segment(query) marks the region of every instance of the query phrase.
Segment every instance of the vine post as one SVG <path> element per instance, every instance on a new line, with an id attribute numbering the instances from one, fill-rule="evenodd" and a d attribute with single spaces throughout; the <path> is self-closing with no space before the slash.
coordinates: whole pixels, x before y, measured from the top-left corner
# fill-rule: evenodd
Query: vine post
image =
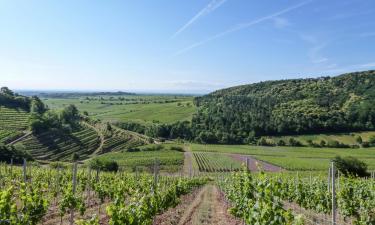
<path id="1" fill-rule="evenodd" d="M 77 177 L 77 162 L 75 162 L 73 168 L 73 176 L 72 180 L 73 186 L 73 196 L 75 196 L 76 189 Z M 73 225 L 74 223 L 74 209 L 70 209 L 70 225 Z"/>
<path id="2" fill-rule="evenodd" d="M 25 157 L 23 160 L 23 175 L 24 183 L 28 182 L 27 181 L 27 173 L 26 175 L 27 163 Z"/>
<path id="3" fill-rule="evenodd" d="M 331 169 L 332 187 L 332 225 L 336 225 L 336 198 L 335 181 L 335 176 L 336 174 L 334 162 L 331 162 Z"/>

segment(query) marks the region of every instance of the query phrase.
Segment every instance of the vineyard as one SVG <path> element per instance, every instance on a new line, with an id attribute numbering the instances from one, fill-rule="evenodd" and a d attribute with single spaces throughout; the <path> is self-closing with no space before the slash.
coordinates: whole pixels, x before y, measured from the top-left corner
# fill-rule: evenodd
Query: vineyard
<path id="1" fill-rule="evenodd" d="M 140 146 L 148 143 L 147 137 L 134 132 L 128 131 L 112 126 L 111 131 L 110 131 L 104 127 L 106 126 L 96 124 L 96 127 L 100 126 L 99 127 L 100 132 L 104 135 L 104 142 L 102 148 L 101 153 L 106 153 L 108 152 L 124 150 L 129 148 L 134 147 Z"/>
<path id="2" fill-rule="evenodd" d="M 97 224 L 101 223 L 112 224 L 152 224 L 153 216 L 179 203 L 179 196 L 187 193 L 206 182 L 205 179 L 197 178 L 192 179 L 186 178 L 162 177 L 156 173 L 152 175 L 142 174 L 136 174 L 93 172 L 86 169 L 65 169 L 28 168 L 24 170 L 18 167 L 1 166 L 0 217 L 0 224 L 32 225 L 41 223 L 46 224 Z"/>
<path id="3" fill-rule="evenodd" d="M 331 224 L 330 218 L 332 213 L 337 214 L 337 224 L 364 224 L 369 225 L 375 223 L 375 180 L 362 179 L 356 178 L 345 178 L 339 177 L 335 172 L 336 184 L 334 189 L 326 179 L 322 177 L 303 177 L 292 175 L 282 174 L 268 175 L 264 173 L 256 174 L 252 174 L 246 170 L 226 178 L 219 181 L 221 188 L 225 192 L 228 199 L 233 205 L 231 212 L 238 217 L 243 219 L 248 224 Z M 308 217 L 286 208 L 286 206 L 291 204 L 298 205 L 298 207 L 312 211 L 318 214 L 323 214 L 325 217 Z M 335 200 L 333 200 L 333 190 L 335 190 Z M 333 204 L 336 210 L 333 212 Z"/>
<path id="4" fill-rule="evenodd" d="M 21 109 L 15 108 L 9 108 L 2 106 L 0 106 L 0 128 L 3 130 L 24 130 L 28 127 L 28 123 L 29 113 Z"/>
<path id="5" fill-rule="evenodd" d="M 78 130 L 74 132 L 70 135 L 58 132 L 51 131 L 40 134 L 30 136 L 26 138 L 20 142 L 16 144 L 16 148 L 23 148 L 29 152 L 33 157 L 39 160 L 59 160 L 66 161 L 71 159 L 72 153 L 76 153 L 80 155 L 80 159 L 88 158 L 90 154 L 94 152 L 99 146 L 99 138 L 95 130 L 87 127 L 81 126 Z"/>
<path id="6" fill-rule="evenodd" d="M 224 154 L 223 154 L 201 153 L 193 153 L 196 164 L 200 172 L 227 172 L 239 170 L 241 167 L 241 163 Z"/>

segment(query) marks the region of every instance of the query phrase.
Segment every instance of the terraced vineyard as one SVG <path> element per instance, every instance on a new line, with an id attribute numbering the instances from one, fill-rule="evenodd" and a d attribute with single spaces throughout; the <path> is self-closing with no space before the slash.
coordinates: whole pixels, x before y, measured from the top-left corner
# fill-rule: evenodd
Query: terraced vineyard
<path id="1" fill-rule="evenodd" d="M 4 143 L 6 144 L 12 141 L 13 140 L 14 140 L 18 137 L 19 137 L 24 134 L 20 131 L 14 130 L 0 130 L 0 143 Z"/>
<path id="2" fill-rule="evenodd" d="M 87 158 L 91 154 L 98 148 L 100 143 L 98 134 L 94 129 L 82 126 L 80 129 L 70 135 L 64 135 L 60 133 L 54 132 L 48 132 L 37 135 L 32 135 L 21 141 L 16 147 L 18 147 L 21 145 L 35 158 L 39 160 L 60 160 L 65 161 L 70 160 L 72 153 L 77 153 L 80 157 L 81 160 Z"/>
<path id="3" fill-rule="evenodd" d="M 28 125 L 29 113 L 21 109 L 15 109 L 2 106 L 0 106 L 0 129 L 3 130 L 23 130 L 27 129 Z"/>
<path id="4" fill-rule="evenodd" d="M 102 150 L 103 153 L 114 151 L 118 151 L 133 147 L 139 146 L 147 143 L 146 137 L 144 137 L 138 134 L 128 131 L 123 130 L 118 128 L 114 128 L 110 135 L 106 135 L 106 136 Z"/>
<path id="5" fill-rule="evenodd" d="M 241 166 L 241 164 L 228 156 L 223 154 L 205 153 L 193 153 L 196 163 L 200 172 L 227 172 L 240 170 Z"/>

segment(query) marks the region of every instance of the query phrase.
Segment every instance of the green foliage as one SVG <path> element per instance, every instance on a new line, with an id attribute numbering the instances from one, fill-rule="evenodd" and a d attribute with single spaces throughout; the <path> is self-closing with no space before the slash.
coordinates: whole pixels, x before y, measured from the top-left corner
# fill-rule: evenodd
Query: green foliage
<path id="1" fill-rule="evenodd" d="M 109 160 L 97 158 L 90 160 L 89 165 L 91 169 L 103 171 L 113 172 L 117 172 L 119 167 L 117 162 L 113 160 Z"/>
<path id="2" fill-rule="evenodd" d="M 362 144 L 363 142 L 362 138 L 359 134 L 358 137 L 357 135 L 355 139 L 358 144 Z"/>
<path id="3" fill-rule="evenodd" d="M 195 103 L 198 109 L 192 120 L 192 132 L 197 141 L 208 143 L 245 143 L 251 131 L 258 136 L 278 134 L 292 134 L 351 131 L 356 130 L 375 130 L 375 71 L 356 72 L 335 77 L 325 77 L 314 79 L 302 79 L 271 81 L 239 86 L 216 91 L 208 95 L 196 98 Z M 229 137 L 224 139 L 219 137 Z"/>
<path id="4" fill-rule="evenodd" d="M 25 151 L 20 149 L 16 149 L 12 146 L 7 146 L 0 144 L 0 162 L 5 162 L 10 163 L 12 158 L 15 164 L 19 164 L 23 163 L 23 159 L 25 159 L 29 161 L 32 161 L 33 159 L 31 155 Z"/>
<path id="5" fill-rule="evenodd" d="M 342 158 L 338 156 L 333 160 L 335 164 L 335 165 L 341 173 L 342 173 L 347 176 L 357 176 L 362 177 L 369 176 L 369 174 L 367 171 L 367 164 L 362 161 L 361 161 L 356 158 L 348 156 L 350 157 L 348 157 Z"/>

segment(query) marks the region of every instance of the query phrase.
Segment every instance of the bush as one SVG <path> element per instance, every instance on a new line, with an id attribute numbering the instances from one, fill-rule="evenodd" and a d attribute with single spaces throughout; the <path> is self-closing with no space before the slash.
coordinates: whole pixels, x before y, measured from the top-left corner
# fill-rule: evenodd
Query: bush
<path id="1" fill-rule="evenodd" d="M 289 145 L 292 146 L 300 147 L 303 146 L 301 142 L 293 138 L 290 138 L 289 141 Z"/>
<path id="2" fill-rule="evenodd" d="M 272 146 L 276 145 L 274 143 L 267 140 L 267 139 L 263 137 L 259 139 L 257 143 L 259 146 Z"/>
<path id="3" fill-rule="evenodd" d="M 280 139 L 277 143 L 278 146 L 285 146 L 286 144 L 284 140 Z"/>
<path id="4" fill-rule="evenodd" d="M 375 136 L 373 135 L 371 136 L 370 136 L 368 141 L 371 146 L 375 145 Z"/>
<path id="5" fill-rule="evenodd" d="M 366 148 L 370 147 L 370 143 L 368 142 L 364 142 L 361 144 L 362 148 Z"/>
<path id="6" fill-rule="evenodd" d="M 100 159 L 97 158 L 95 159 L 90 160 L 89 164 L 90 168 L 94 170 L 98 170 L 112 172 L 117 172 L 119 167 L 117 162 L 113 160 L 110 160 Z"/>
<path id="7" fill-rule="evenodd" d="M 358 144 L 362 144 L 363 141 L 361 136 L 357 136 L 355 139 Z"/>
<path id="8" fill-rule="evenodd" d="M 171 150 L 177 151 L 184 152 L 184 149 L 180 146 L 171 146 L 170 149 Z"/>
<path id="9" fill-rule="evenodd" d="M 18 149 L 22 147 L 16 148 L 15 149 L 12 145 L 11 147 L 3 145 L 0 144 L 0 162 L 4 162 L 9 163 L 11 162 L 11 159 L 13 159 L 13 163 L 17 164 L 21 164 L 23 163 L 23 159 L 25 159 L 28 161 L 33 161 L 33 159 L 31 155 L 27 152 L 21 149 Z"/>
<path id="10" fill-rule="evenodd" d="M 337 155 L 333 161 L 338 170 L 346 176 L 352 176 L 365 177 L 369 175 L 367 172 L 367 164 L 354 157 L 348 157 L 342 158 L 338 156 Z"/>
<path id="11" fill-rule="evenodd" d="M 333 140 L 329 140 L 331 141 L 328 141 L 327 147 L 338 148 L 349 148 L 350 146 L 346 144 L 342 143 L 338 142 L 340 141 Z"/>

